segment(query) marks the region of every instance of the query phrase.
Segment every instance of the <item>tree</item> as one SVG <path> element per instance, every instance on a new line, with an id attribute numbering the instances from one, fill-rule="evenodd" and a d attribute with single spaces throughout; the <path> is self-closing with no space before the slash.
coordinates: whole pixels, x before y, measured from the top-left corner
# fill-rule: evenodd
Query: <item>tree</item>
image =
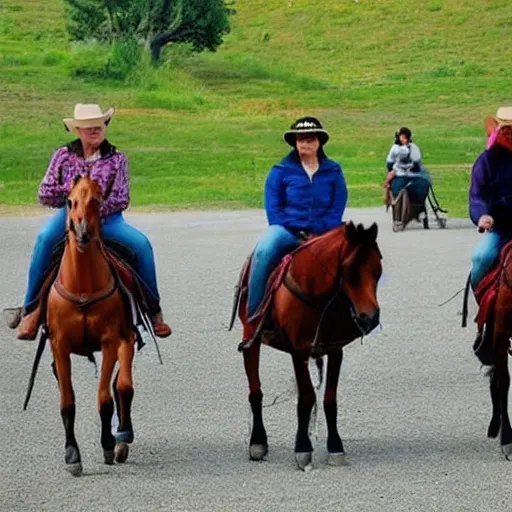
<path id="1" fill-rule="evenodd" d="M 221 44 L 223 35 L 229 32 L 229 16 L 236 12 L 231 7 L 234 1 L 216 0 L 65 0 L 68 20 L 68 31 L 72 39 L 79 40 L 93 39 L 110 42 L 131 36 L 144 43 L 151 50 L 153 61 L 159 60 L 163 46 L 170 43 L 190 43 L 195 51 L 214 50 Z"/>

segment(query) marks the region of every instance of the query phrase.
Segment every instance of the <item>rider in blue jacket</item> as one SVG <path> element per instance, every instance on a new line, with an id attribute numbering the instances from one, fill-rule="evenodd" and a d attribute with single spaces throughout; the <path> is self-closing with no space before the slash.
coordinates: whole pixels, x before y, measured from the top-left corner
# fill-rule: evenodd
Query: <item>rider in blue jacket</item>
<path id="1" fill-rule="evenodd" d="M 341 166 L 326 156 L 323 147 L 330 137 L 317 118 L 311 117 L 304 117 L 297 120 L 284 135 L 284 139 L 293 149 L 281 162 L 273 166 L 266 179 L 264 196 L 266 212 L 269 226 L 259 239 L 253 254 L 249 279 L 248 314 L 249 322 L 257 311 L 264 294 L 267 280 L 272 271 L 282 258 L 299 245 L 301 237 L 322 234 L 342 224 L 342 218 L 347 202 L 347 189 Z M 245 330 L 245 338 L 249 339 L 252 335 L 250 328 Z"/>

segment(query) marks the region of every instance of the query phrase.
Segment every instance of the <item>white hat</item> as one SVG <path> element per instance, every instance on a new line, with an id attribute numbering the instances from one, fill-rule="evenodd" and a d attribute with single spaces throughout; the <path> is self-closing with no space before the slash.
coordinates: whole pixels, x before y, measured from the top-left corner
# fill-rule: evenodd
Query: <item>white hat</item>
<path id="1" fill-rule="evenodd" d="M 495 118 L 499 126 L 512 126 L 512 106 L 503 106 L 499 108 L 498 109 Z"/>
<path id="2" fill-rule="evenodd" d="M 87 128 L 100 126 L 108 123 L 114 114 L 114 109 L 110 108 L 105 112 L 102 111 L 99 105 L 95 104 L 83 104 L 79 103 L 75 105 L 74 112 L 74 118 L 67 118 L 63 120 L 67 130 L 74 133 L 78 133 L 77 128 Z"/>

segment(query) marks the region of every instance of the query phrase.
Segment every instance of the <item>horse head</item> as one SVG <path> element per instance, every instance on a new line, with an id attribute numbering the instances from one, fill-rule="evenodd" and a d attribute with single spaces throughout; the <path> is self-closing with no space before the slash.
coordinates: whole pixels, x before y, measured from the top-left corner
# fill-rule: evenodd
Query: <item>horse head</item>
<path id="1" fill-rule="evenodd" d="M 370 332 L 379 324 L 380 309 L 377 299 L 377 285 L 382 273 L 382 256 L 377 243 L 378 228 L 376 223 L 372 224 L 370 228 L 366 229 L 360 224 L 356 226 L 351 222 L 347 222 L 345 231 L 346 242 L 340 254 L 341 288 L 351 303 L 353 319 L 364 335 Z"/>
<path id="2" fill-rule="evenodd" d="M 75 180 L 67 199 L 67 229 L 68 233 L 73 235 L 79 249 L 84 250 L 91 240 L 99 238 L 100 234 L 100 206 L 102 197 L 102 193 L 100 187 L 97 182 L 85 177 L 77 177 Z"/>

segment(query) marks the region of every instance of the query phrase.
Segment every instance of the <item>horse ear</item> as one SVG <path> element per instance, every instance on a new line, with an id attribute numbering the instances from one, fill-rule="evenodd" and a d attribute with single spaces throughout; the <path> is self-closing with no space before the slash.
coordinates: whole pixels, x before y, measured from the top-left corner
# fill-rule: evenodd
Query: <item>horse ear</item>
<path id="1" fill-rule="evenodd" d="M 378 231 L 378 227 L 377 223 L 374 222 L 370 227 L 367 232 L 368 232 L 370 238 L 374 241 L 377 239 Z"/>
<path id="2" fill-rule="evenodd" d="M 347 239 L 354 239 L 354 238 L 356 235 L 356 230 L 355 226 L 352 221 L 349 221 L 345 223 L 346 227 L 346 233 Z"/>
<path id="3" fill-rule="evenodd" d="M 74 177 L 73 182 L 73 186 L 74 186 L 80 181 L 82 177 L 81 175 L 78 175 Z"/>

